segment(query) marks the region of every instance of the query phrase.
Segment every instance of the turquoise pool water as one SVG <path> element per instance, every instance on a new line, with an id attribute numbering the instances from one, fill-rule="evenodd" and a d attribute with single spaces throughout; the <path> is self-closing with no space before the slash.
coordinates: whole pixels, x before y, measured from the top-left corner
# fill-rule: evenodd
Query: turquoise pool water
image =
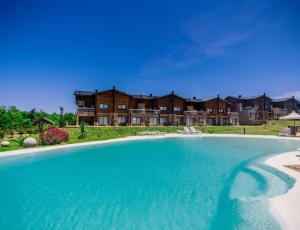
<path id="1" fill-rule="evenodd" d="M 150 229 L 272 229 L 272 230 L 281 228 L 268 211 L 267 198 L 284 193 L 294 184 L 293 179 L 261 163 L 263 157 L 271 154 L 294 150 L 300 146 L 300 142 L 286 140 L 206 137 L 192 137 L 190 138 L 171 138 L 122 142 L 52 151 L 45 154 L 36 154 L 0 159 L 0 229 L 107 229 L 137 230 Z"/>

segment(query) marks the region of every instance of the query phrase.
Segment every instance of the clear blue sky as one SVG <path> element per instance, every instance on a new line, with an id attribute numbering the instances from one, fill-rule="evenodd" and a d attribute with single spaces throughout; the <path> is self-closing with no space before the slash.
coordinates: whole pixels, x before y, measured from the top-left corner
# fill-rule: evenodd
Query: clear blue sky
<path id="1" fill-rule="evenodd" d="M 121 90 L 140 94 L 144 93 L 165 94 L 173 90 L 183 96 L 205 98 L 219 94 L 224 97 L 228 95 L 255 95 L 265 92 L 271 96 L 289 96 L 294 94 L 300 98 L 300 1 L 278 0 L 265 1 L 261 0 L 237 1 L 178 1 L 174 0 L 158 1 L 123 1 L 28 1 L 0 0 L 0 105 L 15 105 L 23 109 L 36 108 L 51 112 L 57 111 L 59 106 L 63 106 L 68 111 L 74 111 L 73 91 L 77 89 L 84 90 L 107 89 L 114 85 Z"/>

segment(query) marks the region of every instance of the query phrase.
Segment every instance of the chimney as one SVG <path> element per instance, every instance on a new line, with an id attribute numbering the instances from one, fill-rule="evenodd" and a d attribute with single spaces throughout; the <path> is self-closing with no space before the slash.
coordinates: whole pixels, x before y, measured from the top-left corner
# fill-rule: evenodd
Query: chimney
<path id="1" fill-rule="evenodd" d="M 97 93 L 98 91 L 96 88 L 95 92 Z"/>
<path id="2" fill-rule="evenodd" d="M 172 91 L 172 94 L 174 94 L 174 91 Z"/>
<path id="3" fill-rule="evenodd" d="M 150 93 L 150 97 L 152 97 L 152 93 Z"/>
<path id="4" fill-rule="evenodd" d="M 238 98 L 242 98 L 242 95 L 238 95 Z"/>
<path id="5" fill-rule="evenodd" d="M 117 89 L 116 88 L 113 84 L 113 90 Z"/>
<path id="6" fill-rule="evenodd" d="M 193 99 L 196 99 L 196 97 L 193 97 Z"/>

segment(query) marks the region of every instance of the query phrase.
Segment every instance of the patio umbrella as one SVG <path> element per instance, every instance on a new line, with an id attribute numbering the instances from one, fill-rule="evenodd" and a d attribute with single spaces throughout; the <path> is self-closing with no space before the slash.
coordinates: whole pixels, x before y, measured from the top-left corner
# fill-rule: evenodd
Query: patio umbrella
<path id="1" fill-rule="evenodd" d="M 293 120 L 294 122 L 294 132 L 296 136 L 296 132 L 295 127 L 296 127 L 295 122 L 296 120 L 300 120 L 300 115 L 298 114 L 294 111 L 290 114 L 279 118 L 279 119 L 284 120 Z"/>

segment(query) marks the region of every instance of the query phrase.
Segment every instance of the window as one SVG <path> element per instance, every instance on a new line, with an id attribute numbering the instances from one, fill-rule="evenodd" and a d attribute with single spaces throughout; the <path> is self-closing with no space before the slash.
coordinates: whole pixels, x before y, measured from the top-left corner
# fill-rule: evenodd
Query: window
<path id="1" fill-rule="evenodd" d="M 141 118 L 139 117 L 134 117 L 136 116 L 132 117 L 132 123 L 131 121 L 132 125 L 140 125 L 141 123 Z"/>
<path id="2" fill-rule="evenodd" d="M 165 117 L 160 117 L 160 125 L 166 125 L 167 121 L 167 118 Z"/>
<path id="3" fill-rule="evenodd" d="M 99 117 L 99 125 L 102 126 L 107 126 L 108 124 L 108 117 L 102 116 L 104 117 Z"/>
<path id="4" fill-rule="evenodd" d="M 256 113 L 251 113 L 249 114 L 250 118 L 251 119 L 255 119 L 256 117 Z"/>
<path id="5" fill-rule="evenodd" d="M 158 118 L 154 117 L 150 117 L 149 121 L 149 125 L 157 125 Z"/>
<path id="6" fill-rule="evenodd" d="M 160 111 L 166 111 L 167 109 L 167 107 L 165 106 L 160 106 Z"/>
<path id="7" fill-rule="evenodd" d="M 209 113 L 212 113 L 214 111 L 211 109 L 207 109 L 208 114 Z"/>
<path id="8" fill-rule="evenodd" d="M 224 113 L 224 109 L 219 109 L 220 114 L 221 113 Z"/>
<path id="9" fill-rule="evenodd" d="M 100 109 L 108 109 L 109 105 L 108 107 L 108 104 L 100 104 Z"/>
<path id="10" fill-rule="evenodd" d="M 176 112 L 180 112 L 181 110 L 181 108 L 179 107 L 174 107 L 174 111 Z"/>
<path id="11" fill-rule="evenodd" d="M 125 110 L 126 109 L 126 105 L 124 104 L 118 104 L 118 110 Z"/>
<path id="12" fill-rule="evenodd" d="M 191 117 L 187 117 L 186 120 L 186 125 L 188 125 L 189 126 L 194 124 L 193 119 Z"/>
<path id="13" fill-rule="evenodd" d="M 118 117 L 118 125 L 126 125 L 126 117 L 122 116 Z"/>

